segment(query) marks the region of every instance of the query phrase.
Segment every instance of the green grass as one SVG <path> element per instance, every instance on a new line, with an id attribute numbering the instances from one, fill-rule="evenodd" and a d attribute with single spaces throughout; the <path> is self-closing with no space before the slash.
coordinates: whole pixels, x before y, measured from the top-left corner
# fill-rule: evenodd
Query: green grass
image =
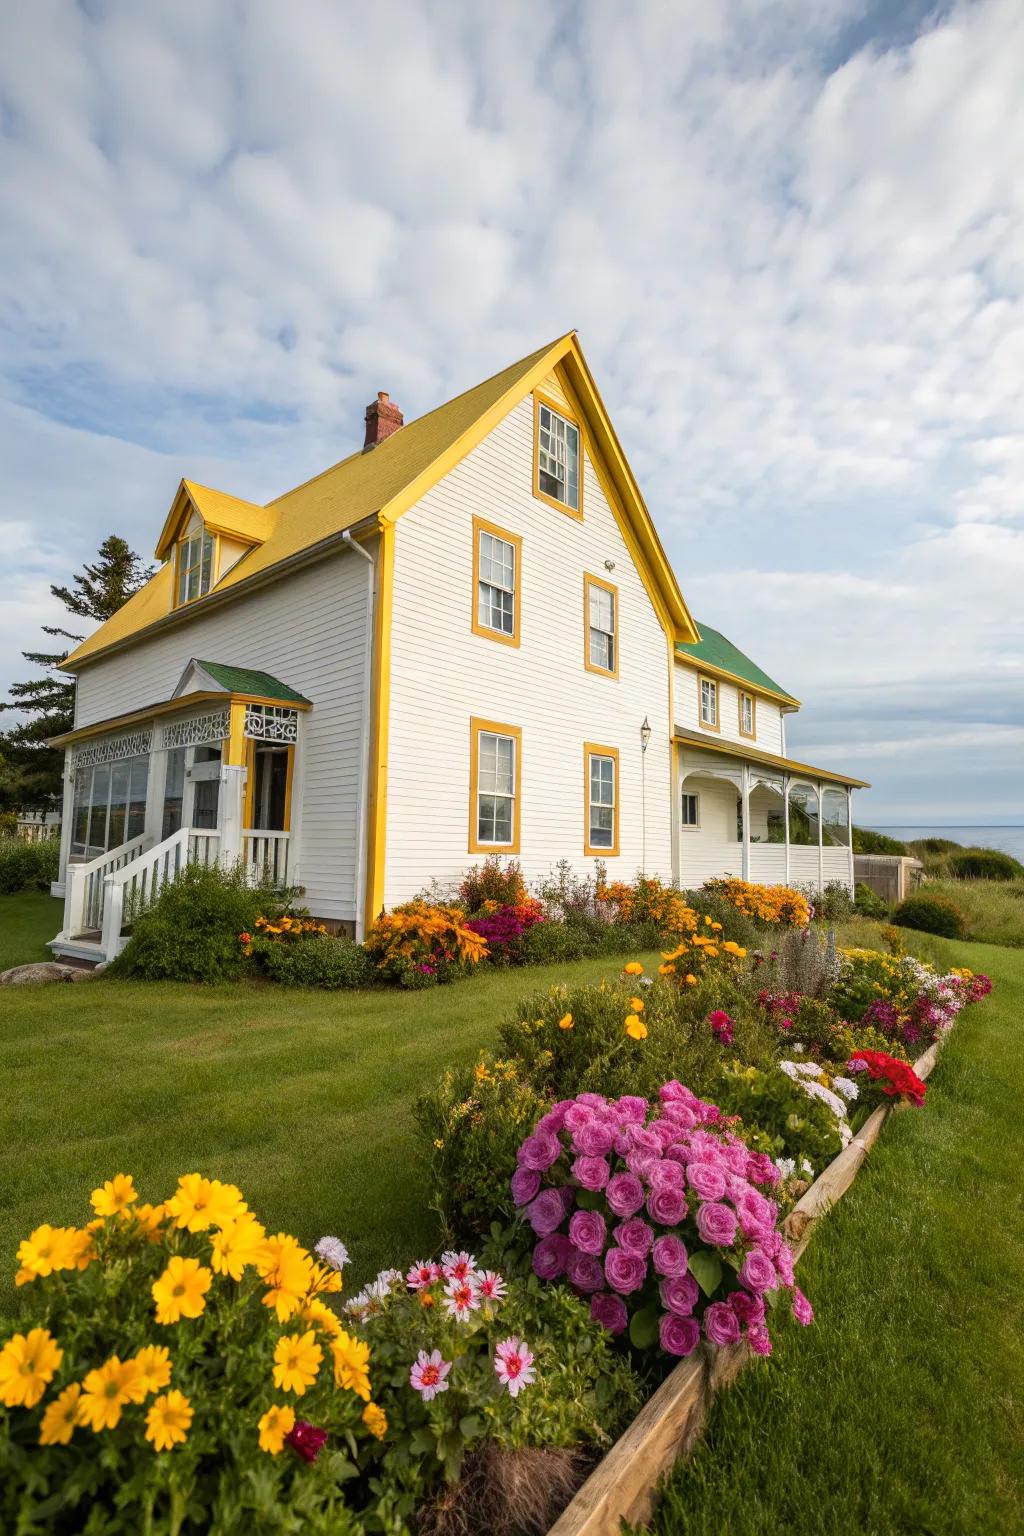
<path id="1" fill-rule="evenodd" d="M 43 892 L 25 892 L 11 895 L 0 895 L 0 971 L 24 963 L 49 960 L 54 958 L 45 945 L 60 931 L 62 921 L 62 903 Z"/>
<path id="2" fill-rule="evenodd" d="M 819 1314 L 815 1327 L 784 1329 L 772 1361 L 756 1363 L 718 1400 L 696 1457 L 671 1478 L 654 1527 L 659 1536 L 820 1536 L 1024 1532 L 1024 1221 L 1021 1110 L 1024 1094 L 1024 956 L 1011 950 L 930 940 L 929 954 L 989 972 L 996 986 L 990 999 L 965 1013 L 947 1043 L 921 1112 L 906 1110 L 891 1118 L 865 1169 L 815 1237 L 800 1264 L 799 1279 Z"/>
<path id="3" fill-rule="evenodd" d="M 312 1242 L 325 1232 L 339 1234 L 351 1248 L 356 1279 L 433 1249 L 438 1239 L 424 1172 L 419 1166 L 411 1103 L 447 1066 L 472 1061 L 519 998 L 562 981 L 587 981 L 617 974 L 621 961 L 607 958 L 570 965 L 484 973 L 448 987 L 419 992 L 316 993 L 253 983 L 213 987 L 98 980 L 76 985 L 4 989 L 0 1015 L 0 1196 L 0 1302 L 10 1299 L 16 1243 L 39 1222 L 78 1223 L 87 1218 L 89 1189 L 120 1170 L 133 1173 L 145 1199 L 170 1195 L 179 1174 L 197 1169 L 237 1183 L 263 1221 Z"/>
<path id="4" fill-rule="evenodd" d="M 1024 949 L 1024 881 L 946 880 L 931 880 L 920 889 L 922 894 L 938 896 L 951 901 L 966 917 L 970 939 L 980 942 Z"/>

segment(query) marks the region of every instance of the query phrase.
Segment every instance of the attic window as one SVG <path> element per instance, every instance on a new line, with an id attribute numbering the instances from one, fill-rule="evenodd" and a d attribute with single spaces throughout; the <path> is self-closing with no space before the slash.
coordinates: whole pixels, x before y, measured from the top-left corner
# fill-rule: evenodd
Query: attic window
<path id="1" fill-rule="evenodd" d="M 582 518 L 580 475 L 580 434 L 578 425 L 539 396 L 535 396 L 535 493 L 576 518 Z"/>
<path id="2" fill-rule="evenodd" d="M 179 606 L 204 595 L 211 589 L 213 570 L 214 540 L 212 535 L 204 531 L 177 544 L 177 602 Z"/>

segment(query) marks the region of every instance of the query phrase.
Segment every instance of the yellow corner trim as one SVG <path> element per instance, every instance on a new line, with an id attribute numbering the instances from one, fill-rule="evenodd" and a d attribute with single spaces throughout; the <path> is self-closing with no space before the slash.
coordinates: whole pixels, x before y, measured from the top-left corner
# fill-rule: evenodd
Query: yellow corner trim
<path id="1" fill-rule="evenodd" d="M 522 727 L 472 716 L 470 723 L 469 823 L 468 834 L 468 852 L 472 854 L 520 853 L 520 843 L 523 770 L 522 765 Z M 482 731 L 515 739 L 515 772 L 513 792 L 513 816 L 512 841 L 508 844 L 493 844 L 481 842 L 478 837 L 477 798 L 478 790 L 479 738 Z"/>
<path id="2" fill-rule="evenodd" d="M 367 870 L 364 921 L 367 930 L 384 907 L 387 801 L 387 769 L 390 699 L 391 643 L 394 570 L 395 531 L 393 524 L 383 523 L 380 528 L 377 562 L 377 589 L 374 618 L 374 642 L 372 679 L 370 777 L 368 789 Z"/>
<path id="3" fill-rule="evenodd" d="M 471 598 L 471 629 L 473 634 L 506 645 L 518 648 L 520 644 L 520 605 L 522 582 L 522 537 L 475 516 L 472 520 L 473 546 L 473 578 Z M 478 607 L 480 533 L 485 533 L 511 544 L 515 552 L 515 563 L 513 601 L 513 631 L 510 636 L 479 623 Z"/>
<path id="4" fill-rule="evenodd" d="M 584 521 L 584 463 L 586 448 L 586 439 L 581 419 L 563 405 L 555 401 L 538 390 L 534 388 L 533 465 L 533 495 L 560 512 L 580 522 Z M 578 496 L 579 506 L 575 509 L 551 496 L 540 488 L 539 444 L 540 410 L 542 405 L 576 428 L 578 435 Z"/>
<path id="5" fill-rule="evenodd" d="M 721 732 L 721 706 L 718 680 L 705 674 L 698 673 L 697 700 L 697 723 L 701 730 L 717 733 Z M 704 720 L 702 707 L 703 695 L 703 685 L 706 681 L 714 691 L 715 720 L 713 724 Z"/>
<path id="6" fill-rule="evenodd" d="M 246 755 L 246 740 L 244 732 L 246 707 L 243 702 L 232 699 L 229 710 L 230 724 L 225 761 L 226 765 L 240 767 L 245 765 Z"/>
<path id="7" fill-rule="evenodd" d="M 586 742 L 583 749 L 584 757 L 584 857 L 617 857 L 620 851 L 619 825 L 620 787 L 619 752 L 617 748 Z M 595 847 L 590 844 L 590 760 L 592 756 L 610 757 L 614 762 L 613 842 L 611 847 Z"/>
<path id="8" fill-rule="evenodd" d="M 583 610 L 584 632 L 584 665 L 586 670 L 600 676 L 617 679 L 619 675 L 620 643 L 620 612 L 619 589 L 615 584 L 584 572 Z M 597 587 L 611 594 L 613 601 L 613 629 L 612 633 L 614 666 L 611 670 L 592 662 L 590 655 L 590 587 Z"/>

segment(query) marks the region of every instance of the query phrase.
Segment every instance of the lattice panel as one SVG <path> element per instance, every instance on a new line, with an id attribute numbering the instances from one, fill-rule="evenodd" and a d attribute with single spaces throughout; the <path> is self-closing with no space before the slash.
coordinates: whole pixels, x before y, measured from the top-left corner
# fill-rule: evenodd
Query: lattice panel
<path id="1" fill-rule="evenodd" d="M 74 755 L 74 770 L 150 754 L 153 731 L 149 729 L 125 735 L 104 738 L 76 747 Z"/>
<path id="2" fill-rule="evenodd" d="M 161 731 L 161 745 L 165 750 L 187 746 L 200 746 L 223 740 L 230 735 L 230 710 L 226 708 L 219 711 L 193 716 L 164 725 Z"/>
<path id="3" fill-rule="evenodd" d="M 293 743 L 297 742 L 298 726 L 298 714 L 297 710 L 280 707 L 259 705 L 246 705 L 244 735 L 259 740 L 283 743 Z"/>

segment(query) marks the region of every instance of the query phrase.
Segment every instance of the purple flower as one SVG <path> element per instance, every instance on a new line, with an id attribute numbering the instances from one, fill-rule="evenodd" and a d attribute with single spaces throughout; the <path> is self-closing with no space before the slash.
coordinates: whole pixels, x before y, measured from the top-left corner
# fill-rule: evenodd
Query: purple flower
<path id="1" fill-rule="evenodd" d="M 708 1202 L 699 1207 L 696 1217 L 697 1228 L 702 1241 L 711 1246 L 729 1248 L 735 1242 L 737 1222 L 734 1213 L 725 1205 L 715 1202 Z"/>
<path id="2" fill-rule="evenodd" d="M 688 1255 L 684 1242 L 677 1236 L 670 1233 L 657 1238 L 653 1246 L 652 1255 L 655 1272 L 665 1277 L 670 1278 L 687 1275 Z"/>
<path id="3" fill-rule="evenodd" d="M 750 1325 L 763 1324 L 765 1317 L 765 1304 L 761 1296 L 755 1296 L 744 1290 L 737 1290 L 729 1296 L 728 1301 L 740 1322 Z"/>
<path id="4" fill-rule="evenodd" d="M 788 1286 L 793 1286 L 795 1277 L 794 1263 L 791 1250 L 787 1243 L 783 1241 L 779 1248 L 774 1260 L 776 1268 L 783 1283 Z"/>
<path id="5" fill-rule="evenodd" d="M 606 1190 L 606 1198 L 609 1206 L 615 1215 L 625 1218 L 634 1215 L 644 1203 L 644 1192 L 642 1183 L 636 1175 L 629 1173 L 615 1174 L 609 1181 Z"/>
<path id="6" fill-rule="evenodd" d="M 762 1324 L 754 1324 L 748 1328 L 746 1337 L 749 1347 L 753 1353 L 763 1356 L 769 1356 L 772 1352 L 772 1344 L 767 1328 Z"/>
<path id="7" fill-rule="evenodd" d="M 746 1256 L 738 1276 L 740 1283 L 750 1291 L 758 1294 L 777 1288 L 778 1278 L 774 1265 L 765 1253 L 758 1249 L 754 1249 Z"/>
<path id="8" fill-rule="evenodd" d="M 685 1177 L 682 1165 L 678 1161 L 663 1158 L 651 1165 L 648 1174 L 649 1183 L 653 1187 L 670 1187 L 676 1189 L 682 1189 Z"/>
<path id="9" fill-rule="evenodd" d="M 753 1182 L 772 1185 L 779 1183 L 781 1176 L 779 1170 L 774 1162 L 766 1153 L 756 1153 L 748 1155 L 746 1167 L 746 1177 Z"/>
<path id="10" fill-rule="evenodd" d="M 565 1191 L 561 1188 L 548 1188 L 541 1191 L 526 1209 L 527 1218 L 535 1233 L 540 1236 L 553 1232 L 561 1223 L 566 1213 Z"/>
<path id="11" fill-rule="evenodd" d="M 694 1312 L 700 1297 L 699 1286 L 693 1277 L 689 1273 L 665 1279 L 660 1283 L 659 1292 L 662 1303 L 668 1310 L 680 1316 L 689 1316 Z"/>
<path id="12" fill-rule="evenodd" d="M 516 1171 L 511 1180 L 511 1192 L 516 1206 L 521 1207 L 528 1204 L 538 1193 L 541 1182 L 539 1173 L 526 1168 L 520 1167 Z"/>
<path id="13" fill-rule="evenodd" d="M 846 1072 L 849 1074 L 862 1072 L 868 1070 L 868 1063 L 860 1057 L 855 1057 L 846 1063 Z"/>
<path id="14" fill-rule="evenodd" d="M 663 1103 L 676 1102 L 686 1104 L 692 1103 L 695 1097 L 690 1089 L 676 1080 L 669 1080 L 659 1088 L 659 1096 Z"/>
<path id="15" fill-rule="evenodd" d="M 603 1156 L 611 1150 L 614 1140 L 614 1134 L 611 1128 L 604 1124 L 595 1117 L 573 1132 L 573 1147 L 581 1154 L 588 1157 Z"/>
<path id="16" fill-rule="evenodd" d="M 625 1095 L 620 1098 L 615 1106 L 621 1120 L 638 1125 L 642 1125 L 646 1118 L 649 1106 L 648 1100 L 634 1095 Z"/>
<path id="17" fill-rule="evenodd" d="M 577 1156 L 572 1165 L 571 1172 L 577 1183 L 587 1190 L 598 1191 L 604 1188 L 608 1181 L 610 1173 L 609 1164 L 604 1156 Z"/>
<path id="18" fill-rule="evenodd" d="M 687 1201 L 681 1189 L 671 1187 L 667 1185 L 653 1189 L 647 1200 L 647 1210 L 652 1220 L 662 1226 L 672 1227 L 681 1222 L 687 1212 Z"/>
<path id="19" fill-rule="evenodd" d="M 671 1100 L 664 1105 L 663 1114 L 680 1132 L 694 1129 L 697 1123 L 697 1118 L 689 1103 Z"/>
<path id="20" fill-rule="evenodd" d="M 678 1316 L 670 1311 L 662 1315 L 659 1324 L 659 1338 L 662 1349 L 667 1353 L 681 1357 L 688 1356 L 694 1352 L 700 1342 L 700 1326 L 695 1318 Z"/>
<path id="21" fill-rule="evenodd" d="M 605 1218 L 599 1212 L 580 1209 L 574 1212 L 570 1220 L 568 1229 L 570 1240 L 580 1252 L 591 1255 L 599 1255 L 603 1252 L 607 1238 L 607 1230 Z"/>
<path id="22" fill-rule="evenodd" d="M 526 1138 L 518 1149 L 517 1160 L 521 1166 L 536 1171 L 544 1171 L 557 1161 L 561 1151 L 561 1146 L 557 1136 L 549 1132 L 536 1132 Z"/>
<path id="23" fill-rule="evenodd" d="M 572 1244 L 563 1234 L 553 1233 L 541 1238 L 534 1248 L 532 1263 L 534 1271 L 541 1279 L 548 1280 L 555 1279 L 565 1271 L 573 1252 Z"/>
<path id="24" fill-rule="evenodd" d="M 328 1438 L 328 1432 L 302 1419 L 296 1419 L 293 1428 L 285 1437 L 285 1441 L 301 1458 L 310 1463 L 314 1463 Z"/>
<path id="25" fill-rule="evenodd" d="M 808 1326 L 813 1320 L 814 1315 L 812 1305 L 798 1286 L 793 1288 L 792 1315 L 801 1325 Z"/>
<path id="26" fill-rule="evenodd" d="M 622 1294 L 629 1294 L 641 1288 L 646 1277 L 647 1264 L 645 1258 L 618 1247 L 611 1247 L 604 1257 L 605 1276 L 612 1289 Z"/>
<path id="27" fill-rule="evenodd" d="M 570 1258 L 566 1274 L 571 1284 L 580 1292 L 589 1293 L 602 1289 L 604 1282 L 604 1272 L 599 1259 L 587 1253 L 575 1251 Z"/>
<path id="28" fill-rule="evenodd" d="M 614 1335 L 618 1335 L 624 1332 L 628 1323 L 628 1313 L 625 1305 L 619 1296 L 606 1292 L 599 1292 L 592 1297 L 590 1315 L 592 1320 L 598 1322 Z"/>
<path id="29" fill-rule="evenodd" d="M 740 1324 L 731 1306 L 726 1302 L 715 1302 L 706 1308 L 703 1319 L 705 1334 L 715 1344 L 726 1346 L 737 1342 L 740 1336 Z"/>
<path id="30" fill-rule="evenodd" d="M 633 1217 L 619 1224 L 613 1231 L 613 1237 L 620 1247 L 642 1259 L 646 1258 L 652 1247 L 654 1240 L 654 1234 L 650 1226 L 640 1217 Z"/>

